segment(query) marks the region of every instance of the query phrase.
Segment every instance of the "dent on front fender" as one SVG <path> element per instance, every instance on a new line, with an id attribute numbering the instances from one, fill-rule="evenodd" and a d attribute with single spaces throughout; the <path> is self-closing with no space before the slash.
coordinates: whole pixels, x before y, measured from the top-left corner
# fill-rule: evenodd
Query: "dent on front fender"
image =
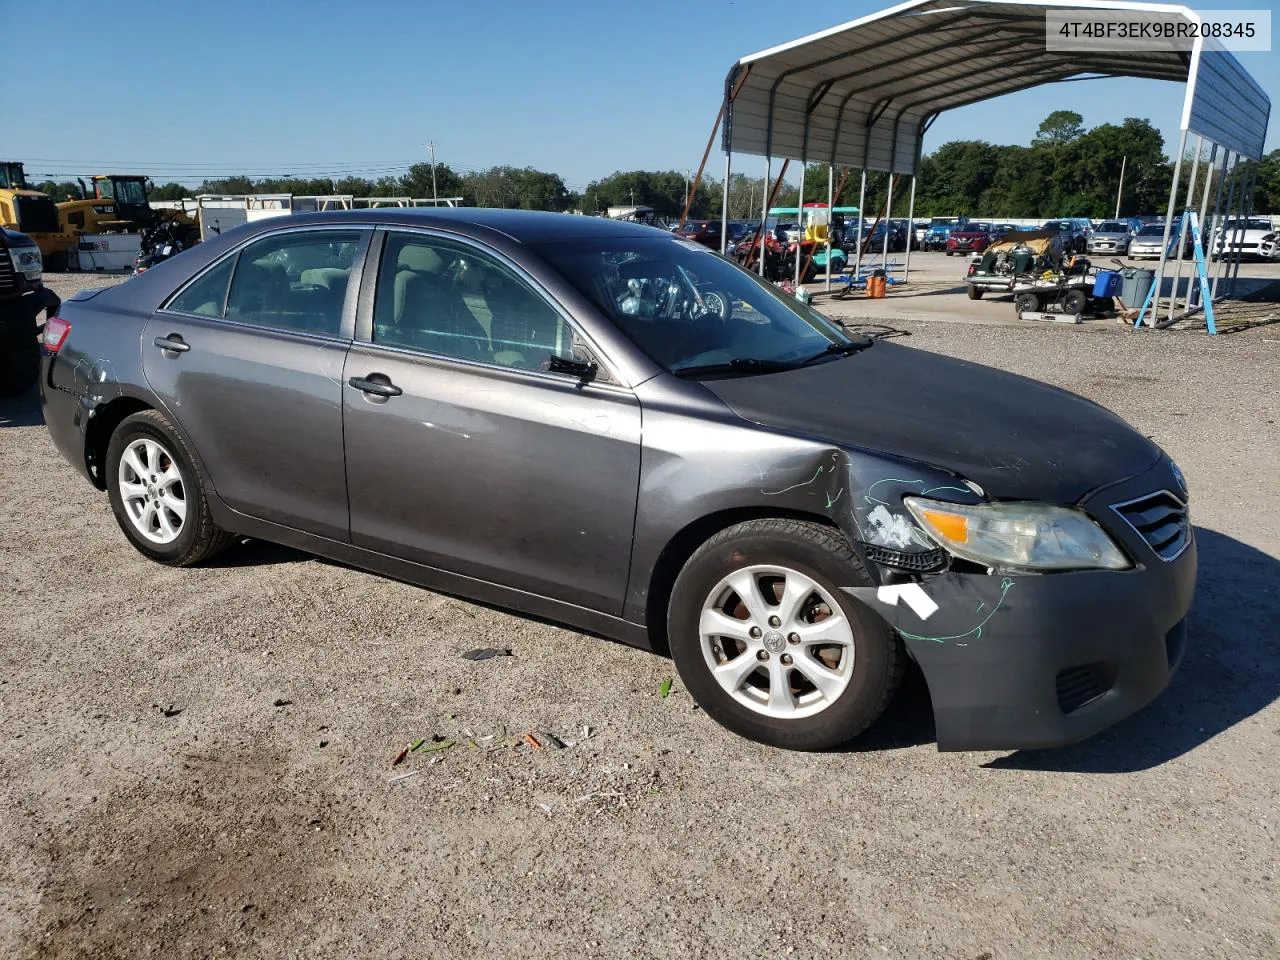
<path id="1" fill-rule="evenodd" d="M 851 450 L 784 433 L 666 415 L 660 410 L 647 410 L 632 571 L 626 602 L 626 616 L 644 623 L 652 574 L 664 550 L 685 528 L 716 514 L 746 510 L 763 514 L 808 515 L 824 519 L 841 529 L 862 558 L 874 585 L 920 578 L 919 571 L 945 565 L 939 549 L 915 523 L 901 502 L 906 494 L 928 495 L 959 502 L 980 502 L 981 492 L 956 476 L 928 466 L 880 454 Z M 892 608 L 877 608 L 879 612 L 893 614 Z"/>

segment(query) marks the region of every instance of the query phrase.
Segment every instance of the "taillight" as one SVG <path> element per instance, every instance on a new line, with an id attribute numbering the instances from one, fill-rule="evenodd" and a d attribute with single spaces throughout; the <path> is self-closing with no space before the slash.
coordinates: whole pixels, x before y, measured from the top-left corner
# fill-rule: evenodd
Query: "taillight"
<path id="1" fill-rule="evenodd" d="M 45 324 L 42 339 L 43 348 L 51 353 L 57 353 L 65 342 L 71 330 L 71 323 L 56 316 L 49 319 Z"/>

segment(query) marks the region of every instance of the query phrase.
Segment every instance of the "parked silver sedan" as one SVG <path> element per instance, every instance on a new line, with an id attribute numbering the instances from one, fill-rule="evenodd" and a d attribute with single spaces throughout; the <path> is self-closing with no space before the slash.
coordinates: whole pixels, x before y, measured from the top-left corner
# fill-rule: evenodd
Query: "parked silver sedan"
<path id="1" fill-rule="evenodd" d="M 1087 252 L 1091 255 L 1111 254 L 1117 256 L 1122 256 L 1126 254 L 1135 231 L 1132 225 L 1125 221 L 1114 220 L 1104 222 L 1095 227 L 1089 239 Z"/>

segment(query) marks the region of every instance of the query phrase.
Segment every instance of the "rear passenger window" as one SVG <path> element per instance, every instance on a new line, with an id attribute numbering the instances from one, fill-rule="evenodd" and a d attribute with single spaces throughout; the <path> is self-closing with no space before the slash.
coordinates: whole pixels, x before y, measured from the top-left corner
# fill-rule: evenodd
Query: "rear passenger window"
<path id="1" fill-rule="evenodd" d="M 545 369 L 552 355 L 568 358 L 572 356 L 571 330 L 557 311 L 508 267 L 471 247 L 436 238 L 389 233 L 381 260 L 374 309 L 373 342 L 457 358 L 531 370 Z"/>
<path id="2" fill-rule="evenodd" d="M 359 246 L 359 231 L 291 232 L 258 240 L 244 248 L 239 255 L 227 298 L 225 315 L 227 319 L 269 328 L 334 337 L 339 336 L 344 302 L 351 272 Z"/>
<path id="3" fill-rule="evenodd" d="M 169 303 L 167 309 L 179 312 L 204 316 L 221 317 L 227 297 L 228 288 L 236 258 L 232 255 L 210 270 L 185 289 Z"/>

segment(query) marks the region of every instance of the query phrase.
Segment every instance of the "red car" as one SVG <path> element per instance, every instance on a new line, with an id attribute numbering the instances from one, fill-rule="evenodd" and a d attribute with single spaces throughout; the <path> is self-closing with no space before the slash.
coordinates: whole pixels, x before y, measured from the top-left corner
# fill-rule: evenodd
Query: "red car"
<path id="1" fill-rule="evenodd" d="M 946 252 L 948 256 L 958 253 L 981 252 L 992 242 L 995 232 L 995 226 L 988 222 L 981 222 L 971 221 L 952 229 L 946 244 Z"/>
<path id="2" fill-rule="evenodd" d="M 684 239 L 691 240 L 718 251 L 721 245 L 721 235 L 722 225 L 720 221 L 710 220 L 692 220 L 686 222 L 685 226 L 677 234 Z"/>

